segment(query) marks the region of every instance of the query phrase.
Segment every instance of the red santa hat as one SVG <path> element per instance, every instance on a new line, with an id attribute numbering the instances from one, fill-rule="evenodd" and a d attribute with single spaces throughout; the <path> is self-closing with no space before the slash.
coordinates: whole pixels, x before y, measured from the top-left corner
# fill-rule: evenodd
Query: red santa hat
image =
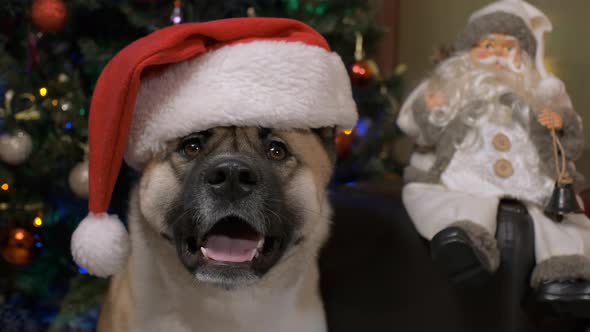
<path id="1" fill-rule="evenodd" d="M 522 0 L 499 0 L 473 13 L 470 18 L 466 30 L 474 28 L 480 32 L 485 32 L 485 23 L 478 25 L 478 22 L 488 21 L 494 27 L 500 30 L 494 32 L 511 34 L 524 41 L 525 48 L 534 59 L 536 68 L 542 78 L 539 88 L 540 93 L 548 97 L 554 97 L 560 95 L 565 92 L 565 88 L 562 82 L 557 78 L 548 72 L 544 64 L 545 46 L 544 34 L 553 30 L 551 21 L 541 10 Z M 520 18 L 528 31 L 524 31 L 516 25 L 512 27 L 512 31 L 503 31 L 506 29 L 511 30 L 510 23 L 499 21 L 495 16 L 499 13 L 506 13 Z M 532 43 L 527 42 L 528 34 L 532 35 L 533 40 Z M 466 31 L 463 35 L 468 35 L 473 32 Z"/>
<path id="2" fill-rule="evenodd" d="M 171 139 L 217 126 L 254 126 L 278 128 L 316 128 L 330 126 L 352 129 L 357 119 L 356 107 L 352 96 L 348 74 L 339 56 L 331 51 L 325 39 L 310 27 L 298 21 L 273 18 L 239 18 L 200 23 L 181 24 L 157 31 L 132 43 L 116 55 L 107 65 L 99 78 L 92 98 L 89 123 L 89 214 L 78 226 L 72 237 L 71 249 L 75 261 L 96 276 L 108 276 L 118 271 L 125 265 L 130 249 L 127 231 L 117 217 L 106 214 L 123 157 L 131 167 L 140 170 L 152 156 L 162 150 Z"/>

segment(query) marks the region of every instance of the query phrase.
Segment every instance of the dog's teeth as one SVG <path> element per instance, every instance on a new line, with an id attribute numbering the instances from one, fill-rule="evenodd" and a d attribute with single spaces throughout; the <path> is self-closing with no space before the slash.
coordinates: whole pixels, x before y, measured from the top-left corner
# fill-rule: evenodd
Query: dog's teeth
<path id="1" fill-rule="evenodd" d="M 203 247 L 200 248 L 203 255 L 206 259 L 208 258 L 206 249 Z"/>
<path id="2" fill-rule="evenodd" d="M 264 245 L 264 238 L 263 238 L 260 240 L 259 241 L 257 245 L 257 249 L 262 249 Z"/>
<path id="3" fill-rule="evenodd" d="M 251 256 L 249 257 L 249 261 L 251 261 L 256 257 L 258 250 L 252 250 Z"/>

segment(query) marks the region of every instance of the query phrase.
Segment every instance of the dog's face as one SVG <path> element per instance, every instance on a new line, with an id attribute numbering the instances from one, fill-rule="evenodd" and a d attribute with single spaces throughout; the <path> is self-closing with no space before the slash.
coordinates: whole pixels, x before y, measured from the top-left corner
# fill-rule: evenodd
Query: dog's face
<path id="1" fill-rule="evenodd" d="M 331 127 L 315 130 L 282 130 L 234 127 L 220 127 L 182 137 L 170 143 L 167 151 L 156 157 L 145 167 L 139 187 L 140 210 L 146 221 L 167 240 L 175 245 L 179 260 L 197 280 L 229 288 L 253 283 L 278 265 L 287 265 L 295 257 L 309 256 L 315 253 L 297 251 L 317 251 L 326 234 L 327 220 L 322 217 L 325 201 L 325 189 L 331 176 L 334 160 L 333 139 L 334 131 Z M 288 270 L 295 274 L 299 264 L 292 263 Z"/>

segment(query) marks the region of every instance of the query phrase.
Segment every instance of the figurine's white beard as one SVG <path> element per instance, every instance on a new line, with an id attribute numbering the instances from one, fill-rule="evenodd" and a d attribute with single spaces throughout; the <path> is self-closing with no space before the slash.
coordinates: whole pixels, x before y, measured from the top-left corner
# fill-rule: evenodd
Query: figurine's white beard
<path id="1" fill-rule="evenodd" d="M 427 93 L 442 93 L 448 101 L 444 105 L 430 113 L 429 121 L 436 126 L 445 126 L 458 115 L 468 126 L 475 126 L 477 121 L 485 114 L 493 113 L 498 107 L 507 107 L 500 103 L 499 97 L 507 93 L 512 93 L 518 96 L 528 105 L 537 105 L 536 100 L 535 88 L 541 80 L 530 58 L 524 53 L 520 69 L 512 63 L 517 71 L 512 70 L 498 69 L 492 64 L 474 61 L 468 52 L 462 52 L 448 59 L 439 65 L 431 78 Z M 493 63 L 497 62 L 499 58 L 494 58 Z"/>

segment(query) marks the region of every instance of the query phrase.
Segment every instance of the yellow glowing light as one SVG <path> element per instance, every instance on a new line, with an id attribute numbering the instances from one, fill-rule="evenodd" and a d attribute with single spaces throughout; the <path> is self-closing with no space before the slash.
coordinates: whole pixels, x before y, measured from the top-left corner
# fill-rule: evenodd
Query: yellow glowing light
<path id="1" fill-rule="evenodd" d="M 57 106 L 58 104 L 58 100 L 54 99 L 53 101 L 52 99 L 52 104 L 53 106 Z"/>
<path id="2" fill-rule="evenodd" d="M 16 233 L 15 231 L 14 238 L 19 241 L 22 240 L 23 240 L 25 235 L 23 231 L 17 231 Z"/>
<path id="3" fill-rule="evenodd" d="M 0 187 L 2 190 L 7 191 L 9 189 L 9 185 L 7 183 L 3 183 Z"/>
<path id="4" fill-rule="evenodd" d="M 47 94 L 47 88 L 45 87 L 43 87 L 39 89 L 39 92 L 40 96 L 45 97 Z"/>
<path id="5" fill-rule="evenodd" d="M 352 129 L 347 129 L 349 130 L 345 130 L 342 132 L 346 135 L 351 135 L 353 131 Z"/>
<path id="6" fill-rule="evenodd" d="M 43 222 L 42 218 L 38 216 L 34 219 L 34 226 L 38 227 L 42 226 Z"/>

